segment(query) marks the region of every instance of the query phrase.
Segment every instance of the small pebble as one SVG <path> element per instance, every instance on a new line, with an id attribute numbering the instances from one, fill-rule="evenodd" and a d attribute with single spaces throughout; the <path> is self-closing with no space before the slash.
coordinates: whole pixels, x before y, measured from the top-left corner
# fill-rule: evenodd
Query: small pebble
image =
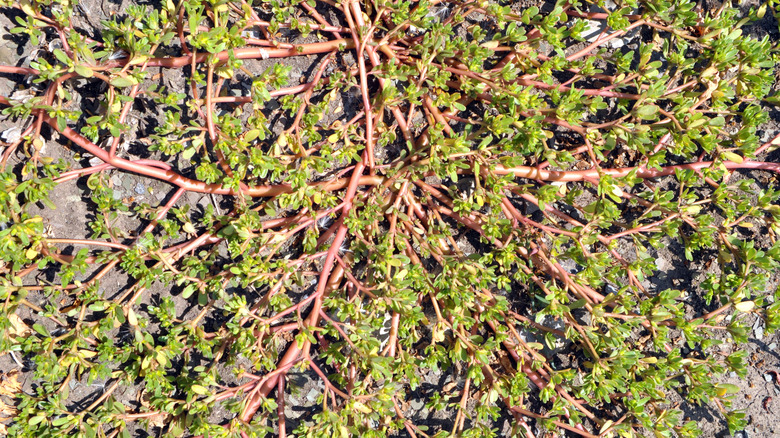
<path id="1" fill-rule="evenodd" d="M 146 192 L 146 188 L 141 183 L 137 183 L 135 187 L 135 193 L 139 195 L 145 194 Z"/>
<path id="2" fill-rule="evenodd" d="M 23 89 L 21 90 L 16 90 L 11 94 L 10 99 L 22 102 L 23 103 L 28 101 L 33 98 L 36 94 L 33 90 L 29 89 Z"/>
<path id="3" fill-rule="evenodd" d="M 7 143 L 13 143 L 20 139 L 22 132 L 21 128 L 17 126 L 14 126 L 0 133 L 0 139 Z"/>
<path id="4" fill-rule="evenodd" d="M 313 388 L 307 393 L 306 398 L 310 403 L 315 403 L 320 393 L 316 388 Z"/>
<path id="5" fill-rule="evenodd" d="M 754 328 L 754 335 L 757 340 L 762 340 L 764 336 L 764 331 L 763 326 L 758 326 L 760 327 Z"/>
<path id="6" fill-rule="evenodd" d="M 53 52 L 55 48 L 56 49 L 60 49 L 64 46 L 62 46 L 62 42 L 58 39 L 54 39 L 48 43 L 49 52 Z"/>
<path id="7" fill-rule="evenodd" d="M 291 406 L 287 405 L 286 407 L 285 405 L 285 417 L 288 419 L 296 419 L 300 417 L 305 412 L 302 410 L 293 410 Z"/>

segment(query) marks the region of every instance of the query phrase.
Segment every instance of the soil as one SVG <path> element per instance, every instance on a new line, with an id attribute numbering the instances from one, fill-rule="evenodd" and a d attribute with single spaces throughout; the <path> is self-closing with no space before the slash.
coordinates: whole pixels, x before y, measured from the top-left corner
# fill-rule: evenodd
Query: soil
<path id="1" fill-rule="evenodd" d="M 733 374 L 712 381 L 735 384 L 741 389 L 733 407 L 744 410 L 749 421 L 748 427 L 733 436 L 744 438 L 780 436 L 780 381 L 774 373 L 780 371 L 780 334 L 766 334 L 762 321 L 756 319 L 748 322 L 751 329 L 748 344 L 724 346 L 722 352 L 727 354 L 738 348 L 748 352 L 748 375 L 742 379 Z M 691 263 L 684 260 L 679 245 L 671 244 L 653 254 L 660 273 L 646 281 L 646 286 L 652 290 L 675 288 L 689 291 L 689 308 L 692 314 L 700 314 L 713 309 L 697 296 L 698 286 L 707 272 L 712 254 L 699 254 Z M 92 231 L 85 226 L 94 216 L 93 205 L 82 201 L 88 192 L 85 177 L 76 183 L 59 185 L 50 196 L 57 209 L 43 207 L 30 213 L 43 216 L 49 235 L 88 239 Z M 422 377 L 422 385 L 414 391 L 402 408 L 404 414 L 418 424 L 427 424 L 432 430 L 452 428 L 452 411 L 440 411 L 433 415 L 425 405 L 434 392 L 451 392 L 463 385 L 464 376 L 451 370 L 447 372 L 431 372 Z M 297 372 L 289 375 L 288 384 L 290 389 L 285 400 L 288 432 L 293 430 L 318 410 L 316 399 L 323 390 L 322 381 L 312 372 Z M 143 202 L 155 205 L 166 202 L 173 194 L 171 187 L 158 181 L 115 170 L 107 173 L 116 197 L 131 207 Z M 17 14 L 9 9 L 0 9 L 0 65 L 27 65 L 38 49 L 26 39 L 9 33 Z M 137 140 L 152 132 L 162 114 L 153 104 L 139 106 L 130 114 L 131 132 L 120 152 L 131 158 L 159 158 Z M 101 21 L 124 11 L 133 0 L 81 0 L 75 18 L 76 26 L 97 39 Z M 727 437 L 728 429 L 720 414 L 709 407 L 694 406 L 679 400 L 680 407 L 689 419 L 697 421 L 704 437 Z M 173 296 L 178 314 L 185 318 L 194 317 L 199 311 L 190 301 L 182 299 L 177 290 L 167 290 L 156 284 L 144 295 L 141 304 L 142 310 L 158 302 L 161 296 Z M 90 160 L 50 130 L 43 132 L 46 140 L 45 156 L 84 163 Z M 75 408 L 88 405 L 105 391 L 105 381 L 97 380 L 91 383 L 74 379 L 70 384 L 70 398 Z M 310 77 L 317 67 L 320 57 L 293 57 L 285 61 L 291 68 L 291 83 Z M 177 70 L 151 71 L 154 81 L 174 92 L 185 92 L 184 72 Z M 775 41 L 780 39 L 777 23 L 769 12 L 764 19 L 745 27 L 745 32 L 756 37 L 768 36 Z M 187 193 L 179 203 L 201 211 L 211 204 L 219 210 L 229 208 L 210 196 Z M 119 296 L 130 286 L 129 279 L 115 274 L 105 278 L 100 284 L 106 296 Z M 766 107 L 771 121 L 762 127 L 761 138 L 764 142 L 780 131 L 780 111 L 775 107 Z M 144 397 L 136 387 L 126 387 L 115 393 L 119 402 L 136 407 L 143 403 Z M 0 95 L 11 96 L 25 78 L 0 74 Z M 73 90 L 80 98 L 80 104 L 87 108 L 98 91 L 77 83 Z M 115 225 L 130 235 L 140 230 L 137 222 L 120 215 Z M 478 250 L 479 242 L 463 234 L 457 242 L 467 254 Z M 25 391 L 33 391 L 29 361 L 23 361 L 21 382 Z M 246 62 L 245 67 L 251 74 L 260 74 L 275 60 Z M 359 95 L 354 100 L 334 103 L 344 109 L 346 118 L 351 118 L 359 104 Z M 0 357 L 0 372 L 21 368 L 9 354 Z M 236 379 L 230 369 L 222 368 L 219 373 L 225 385 L 236 384 Z M 568 362 L 564 344 L 544 352 Z M 532 0 L 516 2 L 515 7 L 538 5 L 549 9 L 551 3 Z M 500 436 L 508 436 L 510 432 L 506 418 L 495 423 Z M 18 313 L 23 321 L 45 322 L 28 311 Z M 0 116 L 0 133 L 14 127 L 13 121 Z M 775 289 L 780 283 L 780 272 L 768 280 L 768 288 Z M 235 93 L 246 93 L 248 83 L 233 83 Z M 216 422 L 229 417 L 229 412 L 217 411 L 211 419 Z M 148 431 L 139 428 L 132 433 L 137 437 L 152 436 Z M 623 42 L 629 47 L 642 35 L 631 35 Z M 43 302 L 43 297 L 32 293 L 27 299 L 33 303 Z M 56 280 L 54 273 L 40 272 L 39 276 L 50 281 Z M 765 158 L 770 161 L 780 161 L 780 150 Z M 273 120 L 277 131 L 289 121 Z M 56 334 L 57 326 L 49 320 L 45 326 Z M 66 248 L 66 253 L 75 254 L 81 247 Z M 752 0 L 740 6 L 746 8 L 759 4 Z M 218 325 L 218 321 L 205 320 L 203 326 Z M 350 64 L 355 61 L 346 55 L 340 62 Z M 703 1 L 703 8 L 718 6 L 712 2 Z M 753 185 L 758 189 L 763 185 L 755 174 L 750 176 L 759 180 Z M 564 266 L 574 271 L 576 265 Z M 339 17 L 328 17 L 337 23 Z M 748 175 L 734 175 L 742 179 Z"/>

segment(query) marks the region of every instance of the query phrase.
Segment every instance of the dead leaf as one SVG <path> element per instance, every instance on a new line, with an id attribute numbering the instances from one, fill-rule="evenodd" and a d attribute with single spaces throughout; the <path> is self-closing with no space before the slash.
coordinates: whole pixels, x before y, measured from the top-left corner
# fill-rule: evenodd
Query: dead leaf
<path id="1" fill-rule="evenodd" d="M 8 316 L 11 326 L 8 332 L 9 333 L 18 337 L 26 337 L 33 332 L 28 325 L 24 323 L 20 317 L 14 313 Z"/>
<path id="2" fill-rule="evenodd" d="M 171 414 L 166 412 L 159 412 L 149 417 L 148 416 L 150 425 L 157 427 L 162 428 L 169 423 L 169 417 L 171 417 Z"/>
<path id="3" fill-rule="evenodd" d="M 0 398 L 0 422 L 3 422 L 12 418 L 18 414 L 18 410 L 12 406 L 7 404 Z"/>
<path id="4" fill-rule="evenodd" d="M 6 374 L 0 375 L 0 395 L 3 395 L 13 397 L 21 391 L 21 386 L 18 381 L 18 370 L 13 370 Z M 7 426 L 3 422 L 14 419 L 18 413 L 17 409 L 0 399 L 0 436 L 3 436 L 7 435 Z"/>
<path id="5" fill-rule="evenodd" d="M 458 383 L 457 381 L 453 381 L 444 385 L 442 388 L 442 393 L 446 394 L 450 393 L 453 389 L 457 387 Z"/>
<path id="6" fill-rule="evenodd" d="M 502 351 L 499 355 L 499 362 L 505 371 L 511 375 L 514 375 L 517 371 L 508 356 L 508 354 Z"/>
<path id="7" fill-rule="evenodd" d="M 14 397 L 21 392 L 22 388 L 21 384 L 18 381 L 18 377 L 19 373 L 18 370 L 13 370 L 9 372 L 0 376 L 0 395 L 6 395 L 4 396 Z"/>
<path id="8" fill-rule="evenodd" d="M 161 428 L 170 422 L 171 414 L 166 412 L 155 412 L 148 417 L 150 425 Z M 151 406 L 150 402 L 151 394 L 144 390 L 138 394 L 137 400 L 143 408 L 149 409 Z"/>

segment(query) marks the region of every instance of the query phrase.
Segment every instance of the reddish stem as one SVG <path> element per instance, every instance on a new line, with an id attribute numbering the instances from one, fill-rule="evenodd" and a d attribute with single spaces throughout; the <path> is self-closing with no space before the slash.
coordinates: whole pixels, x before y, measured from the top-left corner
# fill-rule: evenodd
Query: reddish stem
<path id="1" fill-rule="evenodd" d="M 242 48 L 219 52 L 215 54 L 207 53 L 201 53 L 177 57 L 151 58 L 145 63 L 149 67 L 180 68 L 189 65 L 193 62 L 198 63 L 203 63 L 213 56 L 219 61 L 228 61 L 231 57 L 231 51 L 234 59 L 258 59 L 283 58 L 324 53 L 340 50 L 342 47 L 348 49 L 354 48 L 356 43 L 351 39 L 339 39 L 330 41 L 296 45 L 292 48 L 266 48 L 260 47 Z M 122 66 L 129 62 L 128 58 L 108 62 L 101 66 L 105 69 Z"/>

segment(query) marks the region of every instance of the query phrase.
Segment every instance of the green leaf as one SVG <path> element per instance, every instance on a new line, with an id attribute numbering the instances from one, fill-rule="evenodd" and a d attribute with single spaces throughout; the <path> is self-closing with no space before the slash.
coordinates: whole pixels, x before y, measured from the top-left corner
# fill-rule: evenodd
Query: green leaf
<path id="1" fill-rule="evenodd" d="M 102 301 L 103 302 L 98 302 L 90 304 L 88 307 L 91 311 L 98 312 L 104 311 L 105 310 L 107 306 L 106 302 Z"/>
<path id="2" fill-rule="evenodd" d="M 88 179 L 87 180 L 87 187 L 91 190 L 96 190 L 101 186 L 102 180 L 102 174 L 98 173 L 93 173 L 95 174 L 90 175 Z"/>
<path id="3" fill-rule="evenodd" d="M 79 65 L 75 65 L 74 68 L 75 72 L 80 75 L 84 77 L 89 78 L 93 76 L 94 74 L 93 70 L 85 66 Z"/>
<path id="4" fill-rule="evenodd" d="M 66 65 L 70 65 L 72 61 L 71 60 L 61 49 L 54 49 L 53 53 L 56 58 L 61 62 Z"/>
<path id="5" fill-rule="evenodd" d="M 95 438 L 96 436 L 96 432 L 94 428 L 89 424 L 85 423 L 83 424 L 86 437 L 87 438 Z"/>
<path id="6" fill-rule="evenodd" d="M 63 417 L 57 418 L 53 420 L 51 424 L 56 427 L 61 426 L 67 423 L 71 420 L 71 416 L 65 416 Z"/>
<path id="7" fill-rule="evenodd" d="M 636 109 L 635 110 L 636 115 L 640 118 L 644 120 L 653 120 L 656 118 L 659 111 L 659 107 L 655 105 L 649 104 L 643 106 Z"/>
<path id="8" fill-rule="evenodd" d="M 182 298 L 187 299 L 193 295 L 193 293 L 197 290 L 196 286 L 197 285 L 191 284 L 184 289 L 181 295 Z"/>
<path id="9" fill-rule="evenodd" d="M 51 336 L 48 331 L 45 327 L 38 323 L 34 323 L 32 327 L 35 331 L 44 336 L 49 337 Z"/>
<path id="10" fill-rule="evenodd" d="M 197 150 L 193 147 L 189 147 L 184 150 L 181 154 L 182 158 L 186 160 L 190 160 L 194 155 L 196 151 Z"/>
<path id="11" fill-rule="evenodd" d="M 28 422 L 29 425 L 32 426 L 36 425 L 40 423 L 47 418 L 45 414 L 41 414 L 31 418 Z"/>
<path id="12" fill-rule="evenodd" d="M 120 88 L 124 88 L 139 84 L 137 80 L 131 76 L 119 76 L 110 80 L 110 85 Z"/>

